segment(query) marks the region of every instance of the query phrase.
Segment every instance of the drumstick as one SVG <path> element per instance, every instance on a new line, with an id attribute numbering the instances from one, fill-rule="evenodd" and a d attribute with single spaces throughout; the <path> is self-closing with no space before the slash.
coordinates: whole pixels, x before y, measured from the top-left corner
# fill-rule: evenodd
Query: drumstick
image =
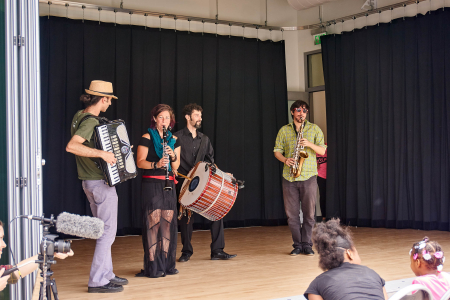
<path id="1" fill-rule="evenodd" d="M 177 175 L 182 177 L 190 181 L 193 179 L 180 173 L 177 173 Z"/>

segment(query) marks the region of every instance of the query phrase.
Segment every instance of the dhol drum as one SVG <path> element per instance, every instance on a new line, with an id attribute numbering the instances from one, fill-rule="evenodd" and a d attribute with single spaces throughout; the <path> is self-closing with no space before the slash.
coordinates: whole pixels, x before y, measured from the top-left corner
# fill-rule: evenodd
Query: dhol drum
<path id="1" fill-rule="evenodd" d="M 238 184 L 236 180 L 216 167 L 205 162 L 198 162 L 191 170 L 187 176 L 192 180 L 185 180 L 180 191 L 179 201 L 182 206 L 199 214 L 212 221 L 216 221 L 222 219 L 231 209 L 236 199 L 238 191 Z"/>

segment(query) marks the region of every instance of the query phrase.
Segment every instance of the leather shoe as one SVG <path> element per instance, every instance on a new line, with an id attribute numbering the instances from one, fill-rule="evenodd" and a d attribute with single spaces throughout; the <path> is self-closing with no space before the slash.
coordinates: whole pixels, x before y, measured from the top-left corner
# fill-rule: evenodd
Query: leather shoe
<path id="1" fill-rule="evenodd" d="M 155 276 L 150 276 L 146 275 L 144 270 L 141 269 L 141 272 L 136 274 L 135 273 L 135 277 L 143 277 L 154 278 L 165 277 L 166 274 L 162 271 L 158 271 Z"/>
<path id="2" fill-rule="evenodd" d="M 116 276 L 110 280 L 110 282 L 115 284 L 118 285 L 126 285 L 128 284 L 128 280 L 125 278 L 123 278 Z"/>
<path id="3" fill-rule="evenodd" d="M 315 254 L 311 247 L 304 247 L 303 252 L 303 254 L 310 256 L 313 256 Z"/>
<path id="4" fill-rule="evenodd" d="M 172 269 L 174 270 L 171 270 L 165 273 L 168 275 L 175 275 L 179 273 L 180 272 L 176 269 Z"/>
<path id="5" fill-rule="evenodd" d="M 212 253 L 211 256 L 211 260 L 227 260 L 233 258 L 237 256 L 236 254 L 231 255 L 226 253 L 227 252 L 222 251 L 217 253 Z"/>
<path id="6" fill-rule="evenodd" d="M 111 282 L 109 282 L 109 283 L 103 286 L 95 287 L 88 287 L 88 293 L 113 293 L 122 292 L 124 289 L 122 285 L 117 285 Z"/>
<path id="7" fill-rule="evenodd" d="M 190 257 L 191 255 L 184 253 L 183 252 L 180 258 L 179 257 L 179 262 L 186 262 L 190 260 Z"/>
<path id="8" fill-rule="evenodd" d="M 295 248 L 291 251 L 290 255 L 295 256 L 301 253 L 303 253 L 302 249 L 300 248 Z"/>

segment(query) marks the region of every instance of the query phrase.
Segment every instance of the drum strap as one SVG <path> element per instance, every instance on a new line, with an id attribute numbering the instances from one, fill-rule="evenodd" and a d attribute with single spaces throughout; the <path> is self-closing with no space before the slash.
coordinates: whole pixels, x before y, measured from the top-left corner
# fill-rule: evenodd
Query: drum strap
<path id="1" fill-rule="evenodd" d="M 199 152 L 197 154 L 196 160 L 194 164 L 194 166 L 196 166 L 198 162 L 203 161 L 206 154 L 206 139 L 207 141 L 206 135 L 203 134 L 201 140 L 199 148 Z M 188 209 L 183 207 L 180 201 L 180 205 L 178 219 L 179 220 L 181 219 L 184 214 L 185 217 L 187 212 L 188 219 L 187 224 L 189 224 L 192 215 L 192 211 Z M 196 171 L 194 170 L 193 174 Z M 182 197 L 178 198 L 181 199 L 181 198 Z M 181 190 L 180 193 L 181 195 Z"/>
<path id="2" fill-rule="evenodd" d="M 198 154 L 197 155 L 196 160 L 194 164 L 195 166 L 199 161 L 203 161 L 206 154 L 206 141 L 207 139 L 205 135 L 203 134 L 202 136 L 200 145 Z"/>

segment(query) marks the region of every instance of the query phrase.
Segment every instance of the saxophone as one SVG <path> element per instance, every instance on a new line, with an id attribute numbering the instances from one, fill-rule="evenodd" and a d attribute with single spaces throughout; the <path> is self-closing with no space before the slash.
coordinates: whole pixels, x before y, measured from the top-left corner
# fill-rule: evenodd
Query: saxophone
<path id="1" fill-rule="evenodd" d="M 295 162 L 293 166 L 291 166 L 290 171 L 290 176 L 296 178 L 300 176 L 302 168 L 303 163 L 306 158 L 308 158 L 308 154 L 304 148 L 305 147 L 300 145 L 300 141 L 303 137 L 303 130 L 305 125 L 304 120 L 303 118 L 301 123 L 300 130 L 297 136 L 296 144 L 295 149 L 293 155 Z"/>

